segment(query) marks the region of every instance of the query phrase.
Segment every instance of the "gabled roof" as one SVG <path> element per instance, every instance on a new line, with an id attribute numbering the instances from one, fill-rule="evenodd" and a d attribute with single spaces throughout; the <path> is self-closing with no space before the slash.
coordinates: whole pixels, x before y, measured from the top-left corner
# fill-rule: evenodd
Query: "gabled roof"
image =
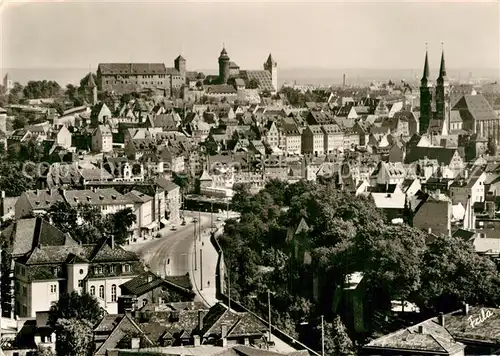
<path id="1" fill-rule="evenodd" d="M 14 224 L 13 224 L 6 228 L 1 234 L 2 240 L 8 241 L 12 246 L 13 251 L 12 252 L 13 256 L 19 256 L 27 254 L 37 246 L 68 246 L 77 245 L 76 241 L 72 239 L 70 235 L 64 233 L 40 217 L 17 220 Z"/>
<path id="2" fill-rule="evenodd" d="M 451 110 L 465 110 L 469 112 L 473 119 L 477 121 L 497 119 L 498 117 L 493 109 L 489 103 L 483 95 L 479 94 L 477 95 L 464 95 L 455 105 Z"/>
<path id="3" fill-rule="evenodd" d="M 164 63 L 102 63 L 98 65 L 98 70 L 104 75 L 134 74 L 147 74 L 151 75 L 166 74 L 166 69 Z"/>
<path id="4" fill-rule="evenodd" d="M 450 165 L 451 161 L 457 150 L 452 148 L 434 147 L 415 147 L 410 150 L 405 158 L 405 163 L 412 163 L 417 161 L 422 160 L 426 157 L 430 160 L 437 160 L 438 163 L 444 165 Z"/>

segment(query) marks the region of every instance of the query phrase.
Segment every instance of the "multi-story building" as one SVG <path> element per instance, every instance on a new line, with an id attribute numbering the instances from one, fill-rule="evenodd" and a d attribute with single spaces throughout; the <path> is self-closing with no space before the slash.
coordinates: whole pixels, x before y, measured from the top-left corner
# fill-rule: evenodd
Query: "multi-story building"
<path id="1" fill-rule="evenodd" d="M 337 150 L 343 147 L 344 141 L 344 133 L 341 127 L 337 124 L 327 124 L 322 126 L 324 133 L 324 153 L 332 153 Z"/>
<path id="2" fill-rule="evenodd" d="M 267 129 L 265 133 L 265 140 L 266 142 L 271 148 L 275 148 L 279 147 L 280 139 L 280 134 L 279 130 L 275 121 L 269 121 L 267 125 Z"/>
<path id="3" fill-rule="evenodd" d="M 129 200 L 133 202 L 134 207 L 133 209 L 136 217 L 136 221 L 131 228 L 133 232 L 131 238 L 133 242 L 136 242 L 138 238 L 147 239 L 158 227 L 158 223 L 153 215 L 153 197 L 150 196 L 138 191 L 133 190 L 125 195 Z"/>
<path id="4" fill-rule="evenodd" d="M 307 154 L 324 155 L 324 132 L 320 125 L 308 125 L 302 133 L 302 154 Z"/>
<path id="5" fill-rule="evenodd" d="M 466 168 L 454 181 L 449 188 L 450 192 L 450 196 L 454 205 L 461 203 L 465 207 L 469 198 L 470 198 L 472 203 L 485 202 L 485 188 L 484 184 L 487 176 L 482 166 L 478 166 L 471 172 Z"/>
<path id="6" fill-rule="evenodd" d="M 301 135 L 296 125 L 292 124 L 281 124 L 280 136 L 282 136 L 284 140 L 284 145 L 282 148 L 287 154 L 292 155 L 299 155 L 301 152 Z"/>
<path id="7" fill-rule="evenodd" d="M 185 82 L 186 59 L 177 57 L 174 63 L 175 67 L 167 67 L 162 63 L 115 63 L 99 64 L 97 74 L 98 86 L 101 90 L 120 93 L 135 92 L 145 89 L 151 89 L 154 91 L 160 91 L 167 95 L 171 94 L 174 90 L 179 90 Z"/>
<path id="8" fill-rule="evenodd" d="M 48 311 L 53 303 L 59 300 L 60 294 L 73 292 L 88 293 L 96 297 L 103 309 L 110 313 L 117 313 L 117 300 L 121 292 L 119 286 L 133 278 L 142 271 L 139 260 L 135 253 L 129 252 L 111 242 L 102 241 L 101 243 L 88 245 L 73 244 L 64 246 L 34 246 L 28 256 L 15 260 L 15 306 L 17 313 L 20 317 L 34 317 L 37 311 Z"/>
<path id="9" fill-rule="evenodd" d="M 109 127 L 104 125 L 100 125 L 92 132 L 92 150 L 96 152 L 101 152 L 105 153 L 113 151 L 113 138 L 112 133 Z"/>
<path id="10" fill-rule="evenodd" d="M 112 188 L 105 188 L 107 189 L 81 190 L 48 189 L 46 190 L 30 190 L 23 192 L 17 201 L 15 207 L 15 215 L 16 219 L 34 215 L 42 215 L 46 213 L 54 203 L 64 201 L 73 206 L 76 206 L 81 203 L 97 207 L 104 214 L 114 213 L 126 208 L 133 208 L 133 203 L 123 195 Z"/>

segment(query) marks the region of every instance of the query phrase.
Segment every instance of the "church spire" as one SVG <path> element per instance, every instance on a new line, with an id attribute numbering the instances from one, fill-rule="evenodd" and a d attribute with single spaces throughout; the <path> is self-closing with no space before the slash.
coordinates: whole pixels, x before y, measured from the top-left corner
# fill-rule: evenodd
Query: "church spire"
<path id="1" fill-rule="evenodd" d="M 428 56 L 427 43 L 426 45 L 426 50 L 424 66 L 422 79 L 421 80 L 422 82 L 427 81 L 428 81 L 429 77 L 429 69 Z"/>
<path id="2" fill-rule="evenodd" d="M 447 75 L 446 71 L 445 62 L 444 49 L 443 47 L 442 52 L 440 67 L 439 74 L 439 78 L 446 78 Z"/>

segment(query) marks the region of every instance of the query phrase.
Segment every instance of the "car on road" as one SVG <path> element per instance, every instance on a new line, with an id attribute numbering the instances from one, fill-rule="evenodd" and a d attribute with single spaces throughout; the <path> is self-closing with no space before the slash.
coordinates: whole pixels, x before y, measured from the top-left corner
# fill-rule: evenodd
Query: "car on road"
<path id="1" fill-rule="evenodd" d="M 198 221 L 198 219 L 197 218 L 193 218 L 193 223 L 199 222 Z"/>
<path id="2" fill-rule="evenodd" d="M 183 219 L 181 223 L 181 226 L 185 226 L 186 225 L 186 221 Z"/>
<path id="3" fill-rule="evenodd" d="M 217 217 L 217 221 L 222 221 L 222 218 L 221 217 Z"/>
<path id="4" fill-rule="evenodd" d="M 177 229 L 178 228 L 174 225 L 172 225 L 171 228 L 172 231 L 176 231 Z"/>

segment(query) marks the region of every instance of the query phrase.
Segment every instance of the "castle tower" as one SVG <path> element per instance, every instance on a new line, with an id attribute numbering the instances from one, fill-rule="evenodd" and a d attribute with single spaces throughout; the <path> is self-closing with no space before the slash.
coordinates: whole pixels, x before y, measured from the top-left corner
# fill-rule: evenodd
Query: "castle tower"
<path id="1" fill-rule="evenodd" d="M 181 76 L 185 78 L 186 70 L 186 61 L 180 54 L 174 61 L 174 66 L 176 70 L 180 72 Z"/>
<path id="2" fill-rule="evenodd" d="M 228 78 L 229 80 L 230 68 L 230 58 L 227 53 L 226 49 L 223 46 L 223 48 L 218 59 L 219 67 L 219 81 L 224 84 L 227 84 Z"/>
<path id="3" fill-rule="evenodd" d="M 95 105 L 96 105 L 98 101 L 97 98 L 97 86 L 94 80 L 92 72 L 89 69 L 89 72 L 87 86 L 92 93 L 92 104 Z"/>
<path id="4" fill-rule="evenodd" d="M 278 78 L 277 67 L 277 63 L 272 57 L 271 53 L 270 53 L 267 60 L 264 64 L 264 70 L 270 72 L 272 79 L 272 83 L 276 91 L 278 91 Z"/>
<path id="5" fill-rule="evenodd" d="M 429 79 L 429 71 L 428 54 L 426 49 L 426 52 L 424 66 L 423 75 L 421 79 L 420 92 L 420 116 L 419 123 L 420 121 L 419 130 L 419 134 L 426 134 L 428 130 L 429 125 L 432 115 L 432 109 L 431 105 L 432 101 L 432 91 L 431 93 L 432 85 Z"/>
<path id="6" fill-rule="evenodd" d="M 450 87 L 446 71 L 445 64 L 444 49 L 442 52 L 439 75 L 437 79 L 436 92 L 436 118 L 441 120 L 445 120 L 447 126 L 449 126 L 450 104 Z"/>

